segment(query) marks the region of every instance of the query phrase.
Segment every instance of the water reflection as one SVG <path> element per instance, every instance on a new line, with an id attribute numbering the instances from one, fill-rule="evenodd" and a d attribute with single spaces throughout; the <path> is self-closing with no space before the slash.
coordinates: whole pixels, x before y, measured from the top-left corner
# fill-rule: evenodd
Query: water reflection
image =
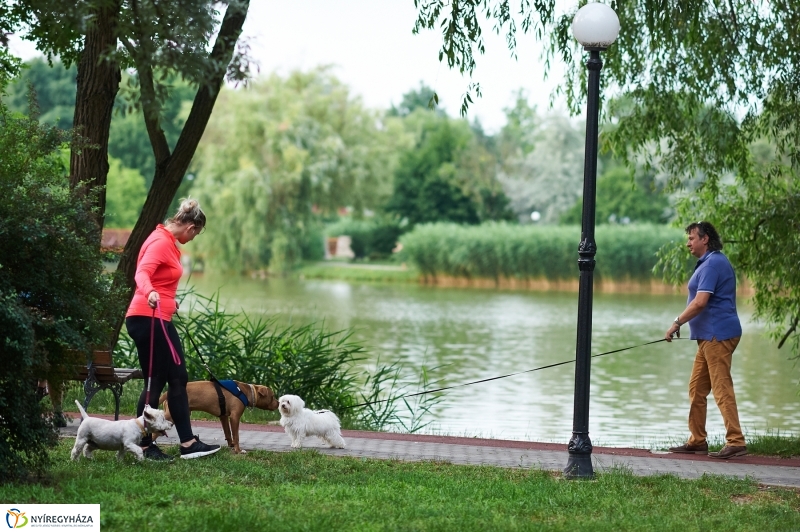
<path id="1" fill-rule="evenodd" d="M 578 294 L 430 288 L 403 284 L 353 284 L 335 281 L 259 280 L 204 277 L 190 281 L 200 293 L 210 294 L 219 289 L 222 303 L 231 311 L 277 315 L 281 323 L 323 322 L 332 329 L 354 328 L 354 337 L 365 345 L 371 356 L 384 362 L 400 361 L 410 368 L 439 367 L 432 373 L 438 386 L 451 385 L 574 359 Z M 686 436 L 687 382 L 694 354 L 692 341 L 658 344 L 593 359 L 591 383 L 590 434 L 595 445 L 644 446 Z M 568 365 L 448 391 L 436 411 L 432 430 L 448 434 L 567 443 L 571 435 L 575 365 Z M 744 431 L 772 429 L 795 431 L 800 420 L 796 371 L 786 351 L 779 351 L 763 337 L 759 326 L 750 322 L 747 309 L 742 312 L 745 334 L 735 354 L 733 373 Z M 657 340 L 685 304 L 684 296 L 594 294 L 593 354 Z M 714 405 L 709 406 L 708 432 L 713 437 L 725 433 L 721 418 Z"/>

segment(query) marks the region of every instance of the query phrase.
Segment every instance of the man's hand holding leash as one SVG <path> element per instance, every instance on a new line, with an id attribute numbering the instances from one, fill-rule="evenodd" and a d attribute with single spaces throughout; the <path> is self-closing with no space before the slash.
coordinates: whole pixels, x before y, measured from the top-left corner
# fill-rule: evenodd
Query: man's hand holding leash
<path id="1" fill-rule="evenodd" d="M 681 316 L 677 316 L 673 323 L 667 331 L 665 335 L 665 340 L 670 343 L 674 337 L 680 338 L 680 328 L 682 324 L 679 320 Z"/>

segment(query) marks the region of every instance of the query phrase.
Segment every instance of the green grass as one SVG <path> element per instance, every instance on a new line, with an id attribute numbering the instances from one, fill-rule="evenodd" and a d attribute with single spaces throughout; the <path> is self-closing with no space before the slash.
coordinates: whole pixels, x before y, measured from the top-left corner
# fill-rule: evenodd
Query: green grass
<path id="1" fill-rule="evenodd" d="M 746 442 L 749 454 L 769 456 L 777 456 L 785 458 L 792 457 L 800 457 L 800 436 L 791 432 L 782 432 L 779 430 L 769 430 L 762 434 L 752 434 L 748 432 L 745 433 Z M 714 446 L 720 448 L 722 444 Z"/>
<path id="2" fill-rule="evenodd" d="M 359 282 L 418 282 L 420 275 L 416 268 L 410 267 L 404 270 L 399 270 L 378 268 L 372 269 L 368 267 L 359 267 L 359 262 L 355 267 L 346 264 L 326 263 L 306 263 L 294 271 L 293 275 L 302 279 L 320 279 L 341 280 Z M 363 263 L 367 266 L 372 263 Z"/>
<path id="3" fill-rule="evenodd" d="M 800 435 L 792 432 L 776 430 L 767 430 L 761 433 L 744 430 L 744 432 L 748 454 L 753 455 L 785 458 L 800 457 Z M 646 447 L 651 449 L 666 450 L 671 446 L 682 445 L 686 441 L 684 437 L 660 439 Z M 710 453 L 721 450 L 725 444 L 724 433 L 723 434 L 709 435 L 708 441 Z"/>
<path id="4" fill-rule="evenodd" d="M 120 465 L 112 452 L 97 451 L 94 460 L 69 461 L 70 440 L 65 440 L 53 451 L 51 477 L 43 482 L 0 486 L 0 499 L 12 503 L 100 503 L 102 530 L 219 531 L 268 530 L 272 531 L 393 530 L 597 530 L 796 530 L 800 522 L 800 495 L 792 490 L 760 488 L 754 481 L 707 476 L 697 480 L 683 480 L 673 476 L 636 477 L 623 469 L 599 473 L 594 481 L 566 481 L 556 474 L 535 470 L 453 465 L 434 462 L 413 463 L 327 456 L 311 451 L 284 453 L 253 452 L 235 457 L 224 450 L 211 458 L 170 463 L 136 462 L 129 455 Z"/>

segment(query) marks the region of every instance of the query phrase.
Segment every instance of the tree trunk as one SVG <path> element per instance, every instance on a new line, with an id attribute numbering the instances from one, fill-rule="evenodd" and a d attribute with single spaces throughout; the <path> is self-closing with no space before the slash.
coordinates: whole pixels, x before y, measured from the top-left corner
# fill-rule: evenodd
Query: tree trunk
<path id="1" fill-rule="evenodd" d="M 107 154 L 109 134 L 113 108 L 121 77 L 119 65 L 103 56 L 116 49 L 117 43 L 116 28 L 120 7 L 120 0 L 107 3 L 101 3 L 88 24 L 84 45 L 78 65 L 76 101 L 74 115 L 74 126 L 83 140 L 72 148 L 70 160 L 70 185 L 74 188 L 79 187 L 84 194 L 96 192 L 96 220 L 101 231 L 103 227 L 106 198 L 105 189 L 109 167 Z"/>
<path id="2" fill-rule="evenodd" d="M 241 33 L 249 6 L 249 0 L 230 4 L 226 12 L 210 57 L 216 64 L 221 65 L 208 83 L 199 87 L 188 118 L 172 153 L 170 153 L 163 130 L 158 126 L 157 117 L 144 113 L 149 136 L 156 160 L 156 168 L 152 184 L 140 215 L 122 254 L 114 280 L 114 287 L 124 293 L 123 300 L 129 303 L 135 289 L 134 277 L 139 252 L 143 243 L 158 224 L 165 219 L 170 204 L 175 196 L 202 137 L 226 74 L 226 67 L 232 59 L 236 43 Z M 124 310 L 115 324 L 111 345 L 115 345 L 124 321 Z M 140 81 L 152 80 L 149 68 L 143 64 L 139 70 L 147 75 L 140 76 Z M 142 86 L 143 93 L 148 92 L 148 87 Z"/>

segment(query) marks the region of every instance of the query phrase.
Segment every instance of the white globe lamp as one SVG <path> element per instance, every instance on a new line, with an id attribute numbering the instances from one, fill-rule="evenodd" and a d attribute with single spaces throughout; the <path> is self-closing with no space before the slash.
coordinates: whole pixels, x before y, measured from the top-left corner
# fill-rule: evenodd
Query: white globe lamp
<path id="1" fill-rule="evenodd" d="M 620 31 L 620 25 L 618 17 L 612 8 L 604 4 L 598 3 L 590 3 L 579 9 L 573 20 L 572 28 L 573 36 L 588 50 L 604 50 L 614 43 Z"/>

